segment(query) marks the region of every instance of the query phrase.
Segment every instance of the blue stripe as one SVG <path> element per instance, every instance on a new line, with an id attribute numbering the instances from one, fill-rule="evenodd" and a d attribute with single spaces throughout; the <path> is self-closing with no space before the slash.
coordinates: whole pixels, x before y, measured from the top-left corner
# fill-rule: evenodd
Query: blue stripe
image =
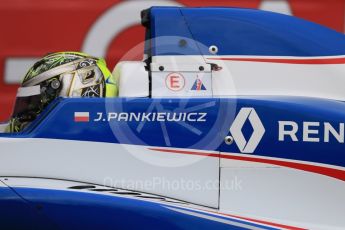
<path id="1" fill-rule="evenodd" d="M 59 229 L 125 229 L 129 230 L 134 229 L 165 229 L 170 230 L 183 229 L 190 230 L 205 229 L 224 230 L 228 229 L 235 230 L 242 230 L 246 228 L 239 227 L 189 215 L 173 211 L 160 204 L 147 201 L 107 195 L 82 192 L 55 190 L 48 189 L 26 188 L 14 187 L 15 191 L 27 201 L 28 201 L 33 209 L 42 214 L 53 223 L 57 225 Z M 14 200 L 4 196 L 3 190 L 0 188 L 0 205 L 0 214 L 9 209 L 19 212 L 12 212 L 10 217 L 12 221 L 16 220 L 19 229 L 26 229 L 24 223 L 18 220 L 25 219 L 25 213 L 20 212 L 20 207 L 13 207 Z M 11 221 L 8 221 L 6 226 L 0 224 L 0 228 L 9 229 Z M 251 226 L 257 226 L 250 223 L 242 222 Z M 266 230 L 272 228 L 262 228 Z"/>

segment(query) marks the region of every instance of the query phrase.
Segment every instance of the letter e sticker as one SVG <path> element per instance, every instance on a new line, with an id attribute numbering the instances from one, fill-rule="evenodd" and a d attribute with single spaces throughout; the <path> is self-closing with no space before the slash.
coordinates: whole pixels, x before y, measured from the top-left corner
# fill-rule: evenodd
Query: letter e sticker
<path id="1" fill-rule="evenodd" d="M 185 85 L 185 79 L 182 74 L 178 73 L 170 73 L 166 78 L 166 84 L 167 88 L 173 91 L 179 91 L 183 89 Z"/>

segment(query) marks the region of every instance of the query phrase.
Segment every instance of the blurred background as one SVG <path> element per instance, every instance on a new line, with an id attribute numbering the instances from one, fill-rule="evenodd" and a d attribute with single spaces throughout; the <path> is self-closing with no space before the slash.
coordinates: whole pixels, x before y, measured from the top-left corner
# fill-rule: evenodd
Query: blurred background
<path id="1" fill-rule="evenodd" d="M 339 32 L 344 33 L 345 11 L 345 0 L 208 0 L 97 0 L 1 0 L 0 9 L 0 26 L 1 30 L 0 37 L 0 121 L 6 120 L 11 113 L 18 85 L 28 69 L 40 57 L 50 52 L 61 51 L 82 51 L 92 55 L 105 57 L 111 71 L 119 59 L 129 50 L 144 40 L 144 30 L 140 25 L 140 11 L 153 5 L 188 6 L 229 6 L 262 9 L 292 15 L 327 26 Z"/>

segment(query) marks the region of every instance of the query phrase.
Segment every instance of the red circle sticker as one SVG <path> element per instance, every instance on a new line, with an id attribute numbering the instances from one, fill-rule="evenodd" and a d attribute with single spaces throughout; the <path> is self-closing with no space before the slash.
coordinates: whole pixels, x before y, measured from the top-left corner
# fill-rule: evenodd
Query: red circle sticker
<path id="1" fill-rule="evenodd" d="M 185 85 L 185 79 L 182 74 L 178 73 L 170 73 L 166 78 L 166 84 L 167 88 L 173 91 L 179 91 L 183 89 Z"/>

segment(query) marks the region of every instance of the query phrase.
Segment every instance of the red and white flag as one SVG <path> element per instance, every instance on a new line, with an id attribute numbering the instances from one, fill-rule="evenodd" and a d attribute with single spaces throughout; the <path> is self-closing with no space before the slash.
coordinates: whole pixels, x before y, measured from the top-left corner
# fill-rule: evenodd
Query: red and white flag
<path id="1" fill-rule="evenodd" d="M 77 122 L 89 122 L 89 112 L 75 112 L 74 115 L 74 121 Z"/>

